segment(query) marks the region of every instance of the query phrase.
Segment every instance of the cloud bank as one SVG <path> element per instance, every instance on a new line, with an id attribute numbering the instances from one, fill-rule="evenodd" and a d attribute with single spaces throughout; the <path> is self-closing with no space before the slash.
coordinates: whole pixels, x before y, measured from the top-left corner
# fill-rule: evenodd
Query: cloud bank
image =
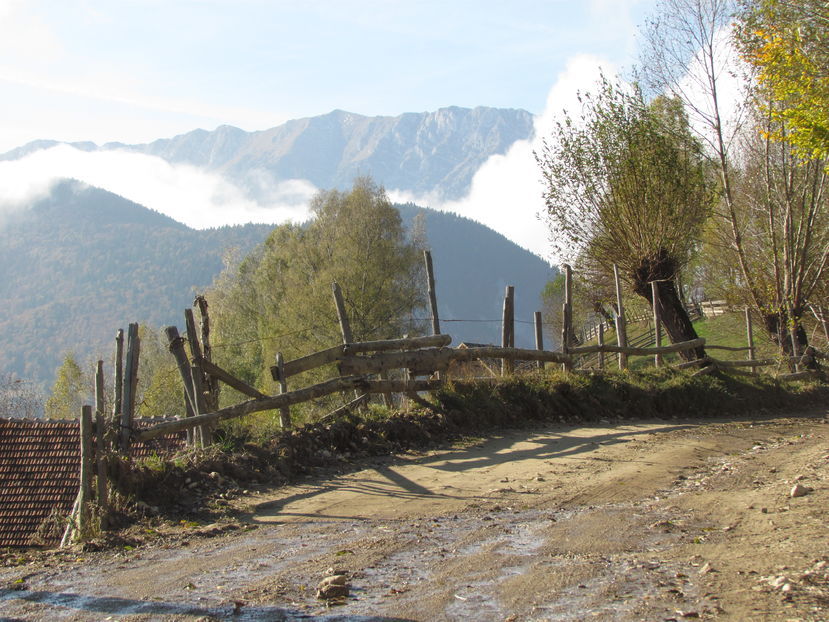
<path id="1" fill-rule="evenodd" d="M 56 179 L 71 178 L 102 188 L 162 213 L 193 228 L 201 229 L 231 224 L 299 222 L 308 219 L 308 202 L 317 189 L 309 182 L 302 180 L 277 181 L 265 171 L 255 171 L 246 181 L 255 193 L 256 199 L 251 198 L 249 191 L 219 175 L 190 165 L 172 164 L 158 157 L 124 151 L 104 151 L 84 152 L 67 145 L 61 145 L 36 152 L 19 160 L 0 162 L 0 216 L 19 209 L 48 194 Z"/>
<path id="2" fill-rule="evenodd" d="M 475 174 L 469 193 L 463 199 L 456 201 L 442 201 L 432 196 L 414 195 L 404 191 L 395 190 L 388 192 L 394 201 L 409 201 L 443 211 L 448 211 L 481 223 L 497 231 L 518 245 L 553 263 L 559 260 L 551 255 L 548 227 L 544 219 L 545 210 L 540 172 L 533 153 L 541 149 L 543 139 L 550 137 L 557 121 L 563 119 L 565 111 L 574 117 L 579 115 L 578 92 L 594 91 L 602 72 L 609 77 L 616 71 L 609 63 L 591 55 L 580 55 L 570 59 L 549 92 L 544 112 L 534 119 L 534 138 L 515 142 L 505 154 L 490 157 Z"/>

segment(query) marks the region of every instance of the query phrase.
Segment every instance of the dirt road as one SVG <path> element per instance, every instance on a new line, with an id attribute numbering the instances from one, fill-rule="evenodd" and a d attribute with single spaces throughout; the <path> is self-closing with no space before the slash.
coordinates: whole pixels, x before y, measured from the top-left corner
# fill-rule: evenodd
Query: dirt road
<path id="1" fill-rule="evenodd" d="M 786 418 L 728 421 L 640 421 L 573 429 L 556 426 L 515 432 L 439 451 L 378 459 L 347 473 L 322 472 L 292 487 L 254 491 L 240 500 L 243 513 L 225 526 L 166 525 L 147 535 L 148 542 L 133 549 L 48 558 L 0 570 L 0 616 L 4 619 L 47 620 L 485 620 L 829 620 L 829 452 L 825 409 Z M 341 605 L 329 606 L 315 598 L 315 587 L 330 568 L 347 574 L 351 592 Z M 790 496 L 796 484 L 807 494 Z"/>

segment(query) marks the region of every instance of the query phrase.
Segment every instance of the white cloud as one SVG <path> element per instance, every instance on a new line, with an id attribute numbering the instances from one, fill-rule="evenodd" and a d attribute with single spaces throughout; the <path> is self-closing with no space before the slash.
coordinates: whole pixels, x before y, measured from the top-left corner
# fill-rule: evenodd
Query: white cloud
<path id="1" fill-rule="evenodd" d="M 122 151 L 83 152 L 65 144 L 36 152 L 20 160 L 0 162 L 0 212 L 18 209 L 48 192 L 56 179 L 71 178 L 105 189 L 169 216 L 196 229 L 251 222 L 272 223 L 307 220 L 309 200 L 317 190 L 311 183 L 303 180 L 275 181 L 264 172 L 256 173 L 257 200 L 252 199 L 243 189 L 220 176 L 189 165 L 171 164 L 158 157 Z"/>
<path id="2" fill-rule="evenodd" d="M 541 175 L 533 153 L 541 148 L 543 138 L 549 137 L 557 121 L 563 118 L 563 111 L 567 110 L 572 116 L 577 116 L 580 110 L 577 93 L 595 90 L 601 70 L 609 77 L 614 74 L 613 67 L 597 57 L 582 55 L 570 59 L 548 94 L 545 111 L 534 119 L 534 139 L 518 141 L 512 145 L 506 154 L 491 156 L 474 176 L 469 194 L 461 200 L 441 202 L 433 196 L 416 196 L 402 191 L 389 191 L 393 200 L 410 201 L 444 211 L 452 212 L 479 222 L 497 231 L 515 243 L 550 261 L 556 260 L 551 254 L 548 229 L 543 219 L 544 209 Z"/>
<path id="3" fill-rule="evenodd" d="M 714 126 L 715 115 L 719 115 L 723 125 L 722 129 L 726 142 L 731 142 L 738 132 L 744 116 L 744 103 L 746 99 L 746 83 L 742 76 L 747 70 L 733 42 L 731 26 L 720 29 L 714 36 L 712 49 L 713 69 L 707 65 L 712 59 L 705 58 L 700 50 L 692 59 L 688 66 L 688 73 L 680 80 L 677 91 L 687 103 L 686 108 L 689 114 L 689 122 L 695 131 L 711 145 L 717 144 Z M 717 109 L 715 111 L 713 93 L 710 80 L 712 71 L 716 82 Z"/>

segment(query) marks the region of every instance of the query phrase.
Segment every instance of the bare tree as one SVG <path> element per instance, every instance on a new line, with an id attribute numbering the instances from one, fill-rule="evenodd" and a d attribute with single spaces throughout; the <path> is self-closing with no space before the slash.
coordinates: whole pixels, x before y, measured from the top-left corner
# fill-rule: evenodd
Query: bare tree
<path id="1" fill-rule="evenodd" d="M 0 416 L 4 417 L 25 418 L 35 418 L 42 416 L 43 404 L 43 396 L 36 386 L 31 382 L 21 379 L 10 373 L 1 373 L 0 378 Z"/>

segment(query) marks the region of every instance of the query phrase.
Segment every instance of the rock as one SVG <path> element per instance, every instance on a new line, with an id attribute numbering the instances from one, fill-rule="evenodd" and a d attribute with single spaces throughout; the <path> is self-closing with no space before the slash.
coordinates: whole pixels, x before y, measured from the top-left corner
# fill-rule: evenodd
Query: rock
<path id="1" fill-rule="evenodd" d="M 707 574 L 713 571 L 712 567 L 711 567 L 710 563 L 706 562 L 699 570 L 699 574 L 704 575 L 702 574 Z"/>
<path id="2" fill-rule="evenodd" d="M 800 484 L 795 484 L 797 485 L 793 486 L 790 492 L 790 497 L 795 498 L 804 496 L 810 493 L 811 489 L 805 486 Z"/>
<path id="3" fill-rule="evenodd" d="M 350 584 L 348 584 L 346 575 L 341 574 L 326 577 L 318 584 L 317 588 L 316 597 L 321 600 L 330 600 L 344 598 L 349 595 Z"/>

